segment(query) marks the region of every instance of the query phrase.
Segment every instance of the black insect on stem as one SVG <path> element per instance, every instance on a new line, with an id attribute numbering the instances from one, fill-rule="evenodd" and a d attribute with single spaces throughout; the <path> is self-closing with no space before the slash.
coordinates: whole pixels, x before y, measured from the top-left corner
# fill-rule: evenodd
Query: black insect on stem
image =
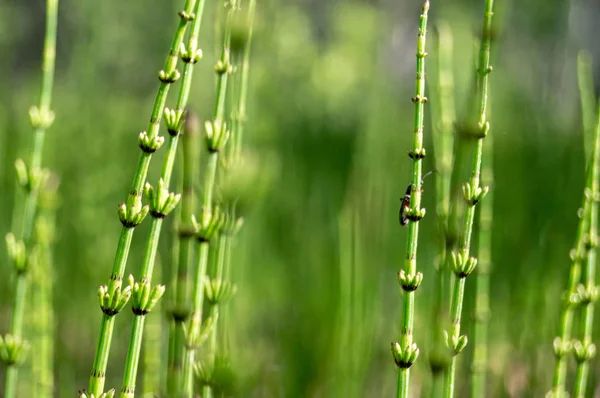
<path id="1" fill-rule="evenodd" d="M 401 199 L 401 205 L 399 213 L 399 221 L 401 226 L 407 225 L 409 221 L 409 218 L 406 212 L 410 207 L 410 200 L 411 196 L 412 184 L 409 184 L 406 190 L 405 194 Z M 425 178 L 429 175 L 435 172 L 437 170 L 432 170 L 423 175 L 421 182 L 422 186 Z M 422 188 L 420 192 L 423 192 Z"/>

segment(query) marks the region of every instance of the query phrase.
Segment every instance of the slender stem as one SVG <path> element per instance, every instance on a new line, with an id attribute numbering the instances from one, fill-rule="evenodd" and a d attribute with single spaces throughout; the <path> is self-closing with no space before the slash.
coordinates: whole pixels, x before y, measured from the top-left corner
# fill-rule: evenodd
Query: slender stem
<path id="1" fill-rule="evenodd" d="M 453 41 L 451 29 L 447 23 L 441 22 L 438 27 L 437 53 L 438 57 L 438 81 L 436 97 L 439 98 L 437 112 L 439 123 L 434 123 L 433 135 L 436 154 L 436 168 L 438 172 L 436 182 L 438 227 L 440 234 L 440 253 L 437 261 L 436 284 L 434 308 L 432 312 L 432 324 L 440 326 L 431 328 L 433 346 L 429 357 L 430 367 L 432 371 L 433 381 L 431 396 L 439 396 L 440 378 L 449 361 L 443 341 L 443 331 L 447 322 L 447 313 L 444 303 L 446 295 L 445 288 L 449 274 L 448 262 L 452 248 L 448 222 L 450 206 L 452 167 L 454 162 L 453 151 L 455 114 L 453 64 Z"/>
<path id="2" fill-rule="evenodd" d="M 135 393 L 135 386 L 141 348 L 141 343 L 144 330 L 144 318 L 147 313 L 137 313 L 135 317 L 126 362 L 124 377 L 121 392 L 121 398 L 133 397 Z M 160 209 L 152 209 L 151 213 L 153 217 L 140 276 L 140 281 L 151 284 L 152 277 L 163 220 L 168 212 Z M 162 186 L 168 191 L 176 154 L 180 131 L 171 129 L 167 153 L 163 165 L 161 173 Z M 186 108 L 193 75 L 193 67 L 196 61 L 183 59 L 185 63 L 182 82 L 177 103 L 177 109 L 182 115 Z M 195 17 L 192 23 L 191 32 L 188 45 L 188 56 L 195 56 L 201 23 L 205 0 L 197 0 L 193 12 Z M 172 127 L 178 128 L 180 124 Z"/>
<path id="3" fill-rule="evenodd" d="M 568 359 L 570 350 L 572 333 L 574 312 L 576 307 L 571 298 L 576 292 L 577 285 L 580 283 L 581 273 L 581 264 L 584 260 L 585 252 L 585 237 L 589 227 L 591 204 L 592 196 L 584 194 L 580 211 L 578 212 L 579 220 L 574 247 L 572 254 L 572 261 L 569 273 L 569 277 L 560 316 L 559 336 L 554 339 L 554 346 L 556 361 L 554 369 L 552 389 L 551 391 L 555 397 L 560 397 L 566 394 L 566 382 Z M 583 93 L 587 90 L 584 88 L 586 78 L 583 73 L 588 69 L 580 64 L 588 61 L 580 54 L 578 61 L 578 78 L 580 87 L 582 106 L 582 110 L 589 106 L 587 96 Z M 593 175 L 592 163 L 588 162 L 586 177 L 586 191 L 592 189 Z M 593 147 L 588 151 L 591 155 L 593 151 Z M 584 143 L 587 148 L 588 144 L 584 139 Z M 584 130 L 588 128 L 584 123 Z"/>
<path id="4" fill-rule="evenodd" d="M 46 0 L 46 25 L 42 66 L 42 83 L 39 106 L 36 110 L 44 121 L 38 122 L 32 121 L 35 129 L 31 153 L 31 159 L 28 170 L 30 179 L 40 171 L 45 134 L 53 119 L 53 115 L 51 111 L 51 104 L 55 67 L 58 4 L 58 0 Z M 15 296 L 12 308 L 9 334 L 18 339 L 23 339 L 22 331 L 28 280 L 28 272 L 26 268 L 22 270 L 18 270 L 15 281 Z M 32 247 L 31 237 L 36 211 L 39 188 L 31 187 L 25 200 L 20 239 L 27 249 Z M 6 368 L 6 374 L 4 386 L 4 397 L 13 398 L 17 395 L 18 369 L 16 364 L 9 364 Z"/>
<path id="5" fill-rule="evenodd" d="M 163 324 L 160 311 L 153 311 L 146 320 L 143 343 L 143 362 L 142 383 L 143 389 L 141 393 L 142 397 L 150 395 L 158 395 L 161 390 L 162 382 L 161 372 L 162 368 L 161 353 L 163 330 Z M 155 272 L 155 277 L 161 278 L 161 268 L 159 267 Z"/>
<path id="6" fill-rule="evenodd" d="M 153 139 L 157 137 L 170 85 L 176 80 L 178 73 L 176 69 L 177 57 L 196 0 L 186 0 L 184 10 L 179 13 L 180 21 L 173 38 L 169 52 L 165 62 L 164 69 L 160 72 L 159 77 L 161 82 L 155 98 L 146 137 Z M 104 382 L 112 335 L 113 320 L 105 320 L 108 315 L 104 314 L 100 332 L 100 336 L 97 347 L 89 385 L 89 393 L 99 397 L 104 391 Z M 123 226 L 108 287 L 110 291 L 121 286 L 134 228 Z M 151 159 L 152 151 L 142 151 L 127 202 L 128 205 L 135 206 L 141 204 L 142 193 Z M 104 343 L 107 337 L 108 345 Z"/>
<path id="7" fill-rule="evenodd" d="M 479 218 L 479 245 L 478 254 L 479 260 L 476 272 L 476 295 L 474 315 L 475 320 L 474 337 L 474 350 L 471 370 L 472 374 L 472 397 L 487 397 L 486 384 L 486 376 L 488 365 L 488 328 L 490 313 L 490 301 L 489 297 L 490 283 L 490 274 L 492 266 L 492 232 L 493 210 L 493 193 L 488 193 L 486 200 L 482 202 Z M 488 136 L 485 143 L 485 148 L 489 155 L 483 159 L 482 170 L 482 176 L 489 185 L 493 185 L 492 148 L 493 136 Z"/>
<path id="8" fill-rule="evenodd" d="M 415 104 L 413 139 L 413 148 L 410 154 L 413 160 L 412 183 L 407 193 L 410 194 L 410 209 L 404 208 L 400 211 L 409 212 L 409 220 L 405 262 L 403 271 L 399 273 L 400 282 L 404 291 L 404 304 L 401 328 L 400 351 L 393 354 L 398 368 L 397 397 L 407 398 L 409 393 L 409 384 L 410 368 L 416 359 L 418 352 L 417 345 L 413 341 L 414 307 L 414 294 L 419 285 L 423 275 L 417 272 L 417 252 L 419 221 L 424 214 L 421 204 L 422 160 L 426 152 L 423 147 L 424 105 L 427 100 L 425 96 L 425 76 L 426 38 L 429 4 L 427 0 L 423 7 L 420 19 L 417 43 L 415 96 L 412 100 Z"/>
<path id="9" fill-rule="evenodd" d="M 594 199 L 600 194 L 599 186 L 600 170 L 600 109 L 599 109 L 593 150 L 591 159 L 592 179 L 588 195 L 591 196 L 589 218 L 590 219 L 587 239 L 588 247 L 586 273 L 584 285 L 582 290 L 579 294 L 581 303 L 582 311 L 581 325 L 582 337 L 579 341 L 575 343 L 575 352 L 578 364 L 577 364 L 574 392 L 574 397 L 579 398 L 585 397 L 590 363 L 591 358 L 594 356 L 595 350 L 592 333 L 593 329 L 594 309 L 594 304 L 597 287 L 595 286 L 596 266 L 597 226 L 598 210 L 598 201 Z"/>
<path id="10" fill-rule="evenodd" d="M 221 57 L 217 64 L 218 81 L 213 118 L 213 128 L 217 129 L 217 124 L 225 128 L 225 111 L 228 77 L 231 72 L 230 57 L 231 24 L 233 15 L 237 7 L 237 1 L 233 0 L 226 4 L 229 8 L 227 13 Z M 202 324 L 202 308 L 204 300 L 204 290 L 209 250 L 209 242 L 200 239 L 198 259 L 193 285 L 193 306 L 189 330 L 189 335 L 194 336 L 198 335 Z M 210 212 L 213 206 L 213 194 L 219 161 L 219 152 L 226 141 L 226 137 L 213 148 L 209 148 L 209 154 L 204 181 L 202 205 L 202 211 Z M 184 363 L 182 384 L 185 389 L 185 397 L 193 397 L 192 371 L 194 364 L 196 348 L 189 345 Z M 214 133 L 218 135 L 219 131 Z"/>
<path id="11" fill-rule="evenodd" d="M 477 263 L 476 259 L 470 256 L 472 232 L 476 206 L 484 197 L 487 189 L 480 186 L 480 176 L 483 154 L 483 140 L 489 130 L 489 124 L 487 120 L 488 92 L 488 80 L 491 69 L 490 64 L 490 51 L 492 30 L 493 0 L 486 0 L 483 24 L 483 35 L 480 48 L 477 81 L 479 108 L 478 127 L 475 139 L 475 150 L 473 155 L 471 176 L 469 182 L 463 187 L 467 204 L 465 211 L 461 246 L 459 253 L 453 255 L 454 262 L 453 267 L 455 277 L 451 303 L 451 330 L 448 334 L 448 342 L 453 355 L 450 366 L 446 371 L 444 387 L 444 397 L 449 398 L 454 397 L 454 384 L 456 368 L 456 357 L 467 343 L 466 336 L 461 336 L 461 318 L 466 278 L 474 269 Z"/>
<path id="12" fill-rule="evenodd" d="M 180 397 L 183 392 L 182 374 L 183 368 L 185 336 L 183 326 L 188 313 L 187 309 L 189 268 L 192 257 L 193 232 L 190 224 L 194 209 L 194 185 L 198 154 L 197 154 L 199 130 L 198 118 L 188 111 L 182 143 L 183 153 L 183 189 L 181 201 L 180 227 L 179 236 L 180 242 L 177 262 L 176 281 L 174 296 L 174 308 L 171 313 L 173 322 L 170 330 L 169 357 L 167 379 L 167 392 L 169 397 Z"/>

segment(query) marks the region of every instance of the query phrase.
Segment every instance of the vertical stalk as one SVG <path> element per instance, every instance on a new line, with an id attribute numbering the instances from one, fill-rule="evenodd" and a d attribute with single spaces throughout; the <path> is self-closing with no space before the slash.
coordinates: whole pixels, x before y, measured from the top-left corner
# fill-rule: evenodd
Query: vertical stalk
<path id="1" fill-rule="evenodd" d="M 108 286 L 101 286 L 99 293 L 103 316 L 99 338 L 89 383 L 89 394 L 97 397 L 103 394 L 106 370 L 110 349 L 114 324 L 114 317 L 126 304 L 131 294 L 131 289 L 121 289 L 122 281 L 135 227 L 141 223 L 149 210 L 148 206 L 142 207 L 142 194 L 152 155 L 161 146 L 164 141 L 163 137 L 158 136 L 160 125 L 170 85 L 181 77 L 176 68 L 179 48 L 183 40 L 188 23 L 194 17 L 192 13 L 196 0 L 186 0 L 184 10 L 179 13 L 180 21 L 175 33 L 164 67 L 158 74 L 160 84 L 154 102 L 149 124 L 147 131 L 140 133 L 139 140 L 139 145 L 142 151 L 133 179 L 132 186 L 126 202 L 119 207 L 119 219 L 123 225 Z"/>
<path id="2" fill-rule="evenodd" d="M 595 355 L 595 346 L 592 339 L 594 312 L 594 302 L 598 296 L 598 288 L 595 284 L 597 235 L 598 199 L 600 195 L 598 178 L 600 178 L 600 109 L 599 109 L 593 150 L 591 160 L 591 184 L 587 194 L 591 196 L 590 203 L 588 230 L 588 235 L 585 243 L 588 250 L 585 280 L 584 284 L 578 287 L 578 300 L 582 309 L 581 326 L 582 338 L 575 342 L 573 346 L 577 363 L 574 391 L 573 396 L 577 398 L 585 398 L 590 362 Z"/>
<path id="3" fill-rule="evenodd" d="M 493 193 L 489 192 L 482 204 L 479 216 L 479 240 L 478 255 L 479 259 L 476 274 L 476 297 L 474 313 L 475 324 L 474 331 L 474 350 L 471 369 L 472 373 L 472 397 L 488 397 L 486 389 L 486 375 L 488 367 L 488 328 L 490 313 L 490 301 L 489 297 L 490 283 L 490 274 L 492 266 L 492 233 L 493 211 Z M 493 185 L 493 169 L 492 156 L 493 150 L 492 146 L 493 136 L 488 136 L 485 143 L 485 149 L 489 155 L 482 160 L 482 177 L 489 185 Z"/>
<path id="4" fill-rule="evenodd" d="M 446 343 L 452 354 L 451 363 L 445 374 L 444 387 L 444 397 L 449 398 L 454 397 L 456 365 L 456 356 L 463 350 L 467 343 L 467 335 L 461 335 L 461 319 L 465 285 L 467 276 L 474 270 L 478 260 L 470 255 L 472 232 L 476 206 L 486 195 L 489 187 L 480 187 L 480 176 L 483 154 L 483 140 L 489 132 L 489 124 L 487 117 L 488 79 L 491 71 L 490 60 L 491 34 L 493 10 L 493 0 L 486 0 L 483 23 L 483 30 L 479 57 L 477 79 L 477 86 L 479 105 L 479 114 L 477 126 L 474 132 L 475 148 L 473 156 L 471 176 L 468 182 L 463 185 L 463 192 L 466 204 L 461 245 L 458 253 L 452 251 L 452 269 L 454 273 L 454 287 L 452 292 L 451 301 L 450 317 L 452 324 L 450 332 L 446 332 Z"/>
<path id="5" fill-rule="evenodd" d="M 142 397 L 158 395 L 160 393 L 162 385 L 162 377 L 161 373 L 162 369 L 161 353 L 163 330 L 162 318 L 159 310 L 157 314 L 151 315 L 147 320 L 144 333 L 143 346 L 143 361 L 142 359 L 143 369 L 142 376 L 143 378 L 142 383 L 143 389 L 141 393 Z M 161 272 L 160 267 L 155 271 L 155 277 L 161 278 Z"/>
<path id="6" fill-rule="evenodd" d="M 425 151 L 423 147 L 424 105 L 427 100 L 425 96 L 425 76 L 426 38 L 429 4 L 427 0 L 422 9 L 420 19 L 417 43 L 415 97 L 411 99 L 415 105 L 413 140 L 413 148 L 408 154 L 413 161 L 412 182 L 406 192 L 410 199 L 408 204 L 403 200 L 401 211 L 401 224 L 405 224 L 404 215 L 408 220 L 408 233 L 404 269 L 400 271 L 398 275 L 400 284 L 404 292 L 404 303 L 400 342 L 392 342 L 392 353 L 398 369 L 397 398 L 408 398 L 410 369 L 419 354 L 419 349 L 413 339 L 414 309 L 414 295 L 422 280 L 423 274 L 417 271 L 417 252 L 419 220 L 425 215 L 425 209 L 421 209 L 422 160 L 425 156 Z"/>
<path id="7" fill-rule="evenodd" d="M 447 318 L 446 308 L 444 304 L 445 290 L 449 276 L 448 262 L 450 252 L 453 248 L 448 225 L 450 206 L 452 167 L 454 162 L 453 150 L 454 144 L 454 125 L 456 117 L 455 113 L 453 63 L 453 42 L 452 33 L 448 24 L 443 22 L 438 25 L 437 53 L 438 57 L 438 81 L 436 97 L 439 98 L 436 112 L 440 123 L 434 123 L 434 147 L 436 151 L 436 169 L 438 173 L 436 181 L 438 227 L 440 234 L 440 253 L 437 261 L 436 284 L 434 308 L 432 312 L 432 325 L 440 325 L 432 328 L 432 350 L 429 356 L 430 367 L 433 375 L 432 397 L 439 396 L 439 390 L 442 384 L 440 378 L 449 361 L 443 341 L 443 332 Z"/>
<path id="8" fill-rule="evenodd" d="M 32 395 L 41 398 L 51 398 L 54 394 L 54 343 L 53 282 L 54 278 L 52 261 L 55 224 L 55 214 L 58 203 L 56 191 L 58 187 L 58 178 L 53 178 L 45 184 L 40 193 L 39 204 L 39 212 L 35 224 L 35 236 L 37 244 L 32 262 L 34 274 L 32 278 L 32 301 L 36 308 L 34 319 L 35 328 L 33 332 L 34 338 L 32 345 L 36 355 L 36 359 L 32 364 Z"/>
<path id="9" fill-rule="evenodd" d="M 133 295 L 133 303 L 132 308 L 135 315 L 129 347 L 127 355 L 124 376 L 121 391 L 121 398 L 129 398 L 134 396 L 136 379 L 144 327 L 144 318 L 163 294 L 165 288 L 162 284 L 151 288 L 151 282 L 163 220 L 175 207 L 181 198 L 180 194 L 176 195 L 168 192 L 177 149 L 177 145 L 184 121 L 184 114 L 188 99 L 192 81 L 194 64 L 200 59 L 201 53 L 198 47 L 198 40 L 205 0 L 198 0 L 195 5 L 192 16 L 193 20 L 187 49 L 181 51 L 181 59 L 185 63 L 181 87 L 179 93 L 176 110 L 165 110 L 165 117 L 168 131 L 170 136 L 167 153 L 165 158 L 156 192 L 150 185 L 146 183 L 146 191 L 150 204 L 150 213 L 152 217 L 152 222 L 142 266 L 139 282 L 131 283 Z M 150 299 L 148 302 L 148 292 L 150 292 Z"/>
<path id="10" fill-rule="evenodd" d="M 592 188 L 593 171 L 592 163 L 588 162 L 586 177 L 586 186 L 582 200 L 582 204 L 578 214 L 579 220 L 576 237 L 571 255 L 572 261 L 566 290 L 564 294 L 560 318 L 559 335 L 554 339 L 553 344 L 556 361 L 554 370 L 551 394 L 555 397 L 563 397 L 566 393 L 566 383 L 568 356 L 572 349 L 572 333 L 574 312 L 577 305 L 577 289 L 581 276 L 581 265 L 585 260 L 585 254 L 586 250 L 585 239 L 589 226 L 592 197 L 588 194 Z M 590 98 L 586 94 L 589 89 L 585 87 L 587 76 L 583 75 L 590 69 L 582 64 L 590 62 L 581 53 L 578 58 L 578 79 L 585 122 L 585 111 L 590 105 Z M 586 150 L 592 157 L 593 145 L 591 150 Z M 591 146 L 584 139 L 585 147 Z M 588 129 L 587 123 L 584 123 L 584 130 Z"/>
<path id="11" fill-rule="evenodd" d="M 199 118 L 188 110 L 182 139 L 183 175 L 183 189 L 181 201 L 180 227 L 178 233 L 180 239 L 175 280 L 174 303 L 170 313 L 172 320 L 169 338 L 169 349 L 167 379 L 167 393 L 169 397 L 180 397 L 182 393 L 182 378 L 185 336 L 184 331 L 184 323 L 189 315 L 189 310 L 187 302 L 189 291 L 189 269 L 192 256 L 192 249 L 194 231 L 191 222 L 194 211 L 194 192 L 198 153 L 198 137 L 200 133 Z"/>
<path id="12" fill-rule="evenodd" d="M 196 236 L 199 242 L 198 259 L 193 285 L 193 308 L 188 330 L 186 345 L 187 350 L 185 355 L 182 385 L 185 391 L 184 396 L 192 398 L 193 394 L 193 384 L 192 375 L 195 362 L 195 352 L 203 340 L 202 309 L 204 301 L 204 293 L 210 241 L 219 231 L 223 224 L 223 217 L 219 207 L 213 205 L 213 194 L 219 161 L 219 152 L 224 149 L 230 134 L 225 122 L 225 107 L 228 78 L 232 71 L 232 66 L 230 62 L 230 46 L 232 17 L 238 6 L 238 1 L 231 0 L 224 3 L 228 9 L 227 14 L 221 56 L 215 67 L 218 78 L 213 120 L 205 123 L 208 158 L 205 174 L 200 218 L 196 226 L 197 232 Z"/>
<path id="13" fill-rule="evenodd" d="M 12 345 L 7 342 L 13 341 L 14 346 L 22 348 L 26 346 L 23 335 L 23 320 L 24 316 L 28 281 L 27 255 L 25 250 L 33 248 L 32 235 L 39 191 L 43 183 L 45 173 L 41 169 L 42 154 L 46 131 L 51 125 L 55 117 L 51 109 L 51 102 L 55 69 L 58 0 L 46 0 L 46 25 L 42 66 L 42 83 L 39 107 L 31 107 L 30 112 L 31 121 L 34 132 L 30 162 L 28 166 L 21 160 L 17 160 L 17 172 L 21 185 L 25 188 L 27 195 L 25 201 L 21 232 L 19 238 L 19 245 L 23 247 L 21 262 L 12 255 L 16 270 L 15 287 L 15 295 L 12 307 L 9 333 L 4 338 L 3 344 Z M 18 364 L 24 360 L 24 350 L 16 349 L 21 354 L 16 354 L 6 361 L 6 371 L 4 385 L 4 397 L 13 398 L 17 396 L 18 372 Z"/>

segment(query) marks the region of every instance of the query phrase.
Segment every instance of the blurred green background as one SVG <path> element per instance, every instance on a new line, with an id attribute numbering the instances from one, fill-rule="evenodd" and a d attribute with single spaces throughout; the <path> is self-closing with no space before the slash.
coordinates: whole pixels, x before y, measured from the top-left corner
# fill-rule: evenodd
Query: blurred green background
<path id="1" fill-rule="evenodd" d="M 258 157 L 261 172 L 269 182 L 247 218 L 234 252 L 233 274 L 240 290 L 231 303 L 229 323 L 233 365 L 237 375 L 237 397 L 390 397 L 395 393 L 396 371 L 388 346 L 398 338 L 402 295 L 395 274 L 402 267 L 407 231 L 398 225 L 399 200 L 410 180 L 411 161 L 406 155 L 412 141 L 416 32 L 421 1 L 259 0 L 250 74 L 249 120 L 244 144 Z M 541 397 L 550 387 L 554 358 L 551 343 L 557 331 L 561 294 L 565 285 L 584 180 L 584 150 L 576 72 L 576 53 L 582 48 L 598 53 L 593 28 L 600 15 L 595 1 L 497 1 L 492 59 L 491 92 L 494 176 L 493 264 L 491 302 L 489 392 L 494 397 Z M 87 386 L 100 322 L 96 288 L 108 280 L 120 229 L 115 206 L 125 199 L 138 158 L 137 135 L 146 126 L 157 84 L 156 73 L 162 66 L 176 23 L 181 1 L 60 1 L 56 81 L 52 107 L 57 116 L 46 141 L 43 163 L 61 177 L 55 256 L 56 364 L 56 397 L 66 397 Z M 0 235 L 10 231 L 13 208 L 21 203 L 22 195 L 15 192 L 14 159 L 27 156 L 32 131 L 28 119 L 28 106 L 38 102 L 45 1 L 3 0 L 0 7 Z M 481 31 L 482 0 L 432 1 L 428 52 L 428 84 L 436 84 L 435 25 L 443 20 L 450 24 L 455 40 L 454 69 L 458 118 L 466 118 L 473 82 L 475 38 Z M 423 350 L 411 378 L 413 396 L 426 396 L 431 382 L 427 359 L 432 326 L 430 313 L 434 294 L 434 261 L 439 243 L 435 212 L 435 175 L 425 182 L 424 205 L 429 210 L 421 228 L 418 266 L 425 278 L 417 294 L 416 341 Z M 201 41 L 205 57 L 197 66 L 190 102 L 203 119 L 211 116 L 214 91 L 215 9 L 220 2 L 208 1 Z M 132 316 L 128 310 L 117 318 L 106 386 L 117 387 L 121 381 Z M 0 332 L 7 332 L 12 298 L 12 268 L 4 252 L 0 268 Z M 138 273 L 149 222 L 138 227 L 126 272 Z M 164 283 L 172 262 L 172 219 L 159 247 Z M 467 397 L 472 343 L 459 361 L 458 397 Z M 464 330 L 471 336 L 474 279 L 468 279 Z M 427 106 L 425 144 L 428 154 L 434 154 L 430 132 L 439 119 Z M 155 155 L 148 181 L 155 184 L 164 151 Z M 592 366 L 589 396 L 595 394 L 600 367 L 595 360 Z M 434 169 L 433 155 L 425 159 L 425 170 Z M 177 85 L 168 102 L 173 107 Z"/>

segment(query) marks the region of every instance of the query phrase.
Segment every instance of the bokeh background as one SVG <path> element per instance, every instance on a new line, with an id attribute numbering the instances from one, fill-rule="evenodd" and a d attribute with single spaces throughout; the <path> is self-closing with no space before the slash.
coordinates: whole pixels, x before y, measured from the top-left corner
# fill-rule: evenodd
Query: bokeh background
<path id="1" fill-rule="evenodd" d="M 404 255 L 407 230 L 398 225 L 399 200 L 409 183 L 411 163 L 407 155 L 412 139 L 416 33 L 421 1 L 259 0 L 251 63 L 249 117 L 245 145 L 256 157 L 263 182 L 234 250 L 233 277 L 239 289 L 229 308 L 229 331 L 238 397 L 390 397 L 395 393 L 396 370 L 388 345 L 399 336 L 401 293 L 396 277 Z M 600 56 L 596 29 L 600 7 L 594 0 L 497 1 L 490 84 L 492 124 L 494 176 L 493 268 L 492 272 L 489 389 L 493 397 L 540 397 L 550 388 L 554 357 L 551 344 L 557 330 L 561 294 L 565 285 L 584 180 L 584 142 L 575 63 L 580 48 Z M 56 397 L 66 397 L 87 386 L 100 322 L 96 288 L 108 280 L 120 228 L 115 206 L 125 199 L 138 157 L 137 134 L 146 127 L 157 81 L 176 23 L 181 1 L 60 1 L 59 9 L 56 81 L 53 100 L 56 121 L 48 133 L 43 162 L 61 178 L 54 274 Z M 45 10 L 44 0 L 3 0 L 0 9 L 0 235 L 10 231 L 13 211 L 23 200 L 15 184 L 14 160 L 27 155 L 32 132 L 28 119 L 28 106 L 38 102 Z M 458 120 L 467 117 L 473 88 L 475 39 L 480 33 L 483 0 L 451 0 L 431 2 L 428 56 L 429 85 L 436 84 L 435 26 L 444 20 L 454 35 L 454 71 Z M 424 205 L 429 210 L 421 228 L 418 265 L 425 278 L 417 294 L 416 340 L 422 351 L 411 380 L 413 396 L 427 396 L 431 382 L 427 359 L 432 325 L 430 314 L 434 295 L 434 262 L 440 242 L 434 215 L 435 175 L 425 182 Z M 209 0 L 201 35 L 205 58 L 197 65 L 190 103 L 203 119 L 211 116 L 214 91 L 215 12 L 218 2 Z M 120 386 L 132 315 L 126 310 L 117 319 L 106 385 Z M 0 257 L 0 332 L 7 332 L 12 298 L 12 268 L 4 251 Z M 136 231 L 127 271 L 137 274 L 149 225 L 146 221 Z M 172 261 L 172 219 L 161 239 L 159 260 L 167 283 Z M 431 131 L 440 118 L 427 107 L 425 135 L 425 170 L 434 168 Z M 459 361 L 458 397 L 468 396 L 468 375 L 472 350 L 471 342 Z M 463 330 L 471 335 L 474 279 L 468 279 Z M 600 367 L 597 360 L 592 366 L 589 396 L 595 394 Z M 162 153 L 156 154 L 148 180 L 157 181 Z M 166 317 L 158 311 L 151 314 L 166 326 Z M 174 89 L 168 103 L 174 105 Z"/>

